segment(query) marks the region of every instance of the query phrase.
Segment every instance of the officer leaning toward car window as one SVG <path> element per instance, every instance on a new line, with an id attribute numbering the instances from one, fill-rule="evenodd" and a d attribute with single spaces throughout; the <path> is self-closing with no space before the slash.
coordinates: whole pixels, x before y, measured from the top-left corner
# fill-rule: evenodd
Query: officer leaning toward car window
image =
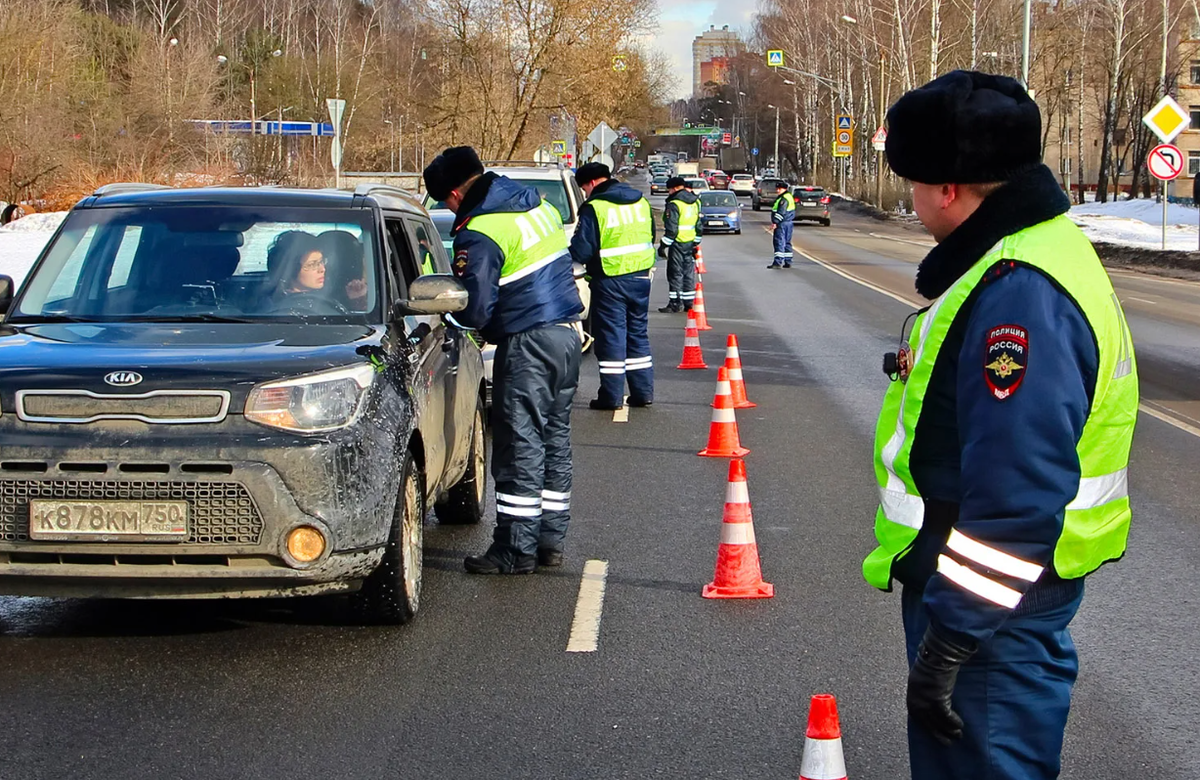
<path id="1" fill-rule="evenodd" d="M 574 280 L 568 245 L 559 211 L 539 197 L 537 191 L 494 173 L 487 173 L 473 148 L 454 146 L 443 151 L 423 172 L 428 194 L 455 212 L 453 271 L 469 291 L 469 306 L 455 318 L 497 346 L 493 365 L 492 466 L 497 502 L 497 521 L 493 542 L 484 554 L 465 558 L 466 571 L 478 574 L 526 574 L 540 566 L 559 566 L 569 520 L 572 473 L 570 413 L 578 381 L 581 345 L 576 325 L 583 309 Z"/>
<path id="2" fill-rule="evenodd" d="M 601 163 L 591 162 L 579 167 L 575 179 L 589 198 L 579 211 L 579 222 L 570 247 L 573 260 L 586 266 L 590 280 L 593 333 L 600 374 L 600 393 L 590 403 L 591 409 L 614 410 L 624 406 L 626 379 L 629 386 L 629 406 L 647 407 L 653 402 L 653 369 L 648 332 L 648 314 L 651 284 L 650 270 L 655 264 L 655 230 L 650 204 L 639 191 L 612 178 L 610 169 Z"/>
<path id="3" fill-rule="evenodd" d="M 796 206 L 794 196 L 785 182 L 779 179 L 776 184 L 777 198 L 773 204 L 772 221 L 774 225 L 773 240 L 774 257 L 768 269 L 783 268 L 791 268 L 793 259 L 792 240 Z"/>
<path id="4" fill-rule="evenodd" d="M 1086 236 L 1065 216 L 1070 206 L 1054 175 L 1041 161 L 1041 120 L 1038 108 L 1017 80 L 957 70 L 901 97 L 888 113 L 887 159 L 895 173 L 911 181 L 916 214 L 938 242 L 918 267 L 915 287 L 932 303 L 917 314 L 906 343 L 884 360 L 891 377 L 877 429 L 875 468 L 881 499 L 874 526 L 879 546 L 862 564 L 866 581 L 883 590 L 899 579 L 909 664 L 907 699 L 912 777 L 918 779 L 1038 780 L 1058 777 L 1063 736 L 1079 662 L 1067 627 L 1082 602 L 1085 575 L 1124 554 L 1131 516 L 1126 472 L 1138 404 L 1138 382 L 1132 344 L 1114 288 Z"/>
<path id="5" fill-rule="evenodd" d="M 698 228 L 700 215 L 699 197 L 686 186 L 686 180 L 677 176 L 667 180 L 668 195 L 664 209 L 664 233 L 658 249 L 658 256 L 667 258 L 667 274 L 669 290 L 669 301 L 667 306 L 659 308 L 658 312 L 675 313 L 691 310 L 695 299 L 696 274 L 695 269 L 695 254 L 701 243 L 701 239 Z"/>

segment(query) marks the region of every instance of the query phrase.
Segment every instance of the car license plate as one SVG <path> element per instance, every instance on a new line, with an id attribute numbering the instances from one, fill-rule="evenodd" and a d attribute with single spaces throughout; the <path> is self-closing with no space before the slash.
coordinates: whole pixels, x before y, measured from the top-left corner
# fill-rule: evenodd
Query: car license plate
<path id="1" fill-rule="evenodd" d="M 709 220 L 707 223 L 708 226 L 722 226 L 725 224 L 723 221 L 715 220 Z"/>
<path id="2" fill-rule="evenodd" d="M 31 539 L 50 541 L 171 541 L 187 536 L 188 505 L 186 501 L 92 501 L 35 499 L 30 501 L 30 519 L 29 534 Z"/>

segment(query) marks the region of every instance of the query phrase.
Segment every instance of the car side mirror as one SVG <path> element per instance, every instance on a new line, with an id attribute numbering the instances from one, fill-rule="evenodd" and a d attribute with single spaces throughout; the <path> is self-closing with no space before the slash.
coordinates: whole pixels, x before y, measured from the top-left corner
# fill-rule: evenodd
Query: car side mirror
<path id="1" fill-rule="evenodd" d="M 0 319 L 6 316 L 13 299 L 15 285 L 11 277 L 4 275 L 0 275 Z"/>
<path id="2" fill-rule="evenodd" d="M 469 293 L 463 284 L 453 276 L 446 274 L 427 274 L 416 279 L 409 286 L 409 298 L 397 302 L 397 310 L 403 314 L 435 315 L 459 312 L 466 308 L 469 300 Z"/>

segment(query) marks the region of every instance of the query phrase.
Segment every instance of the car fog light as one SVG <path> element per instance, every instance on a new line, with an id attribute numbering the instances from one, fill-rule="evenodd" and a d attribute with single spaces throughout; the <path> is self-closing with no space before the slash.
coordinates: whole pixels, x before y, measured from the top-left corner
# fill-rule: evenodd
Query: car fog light
<path id="1" fill-rule="evenodd" d="M 288 552 L 298 563 L 310 563 L 320 558 L 326 548 L 326 542 L 322 533 L 316 528 L 309 526 L 301 526 L 290 531 L 286 541 Z"/>

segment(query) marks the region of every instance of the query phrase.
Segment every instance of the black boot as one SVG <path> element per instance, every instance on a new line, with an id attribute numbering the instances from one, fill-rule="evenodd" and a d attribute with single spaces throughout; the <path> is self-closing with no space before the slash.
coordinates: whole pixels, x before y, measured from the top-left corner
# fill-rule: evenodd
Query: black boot
<path id="1" fill-rule="evenodd" d="M 562 551 L 548 548 L 539 548 L 537 555 L 537 560 L 540 567 L 554 568 L 563 566 L 564 555 Z"/>
<path id="2" fill-rule="evenodd" d="M 684 310 L 682 306 L 677 300 L 671 300 L 667 306 L 658 308 L 659 313 L 678 313 Z"/>
<path id="3" fill-rule="evenodd" d="M 528 574 L 536 571 L 538 560 L 536 555 L 507 555 L 497 554 L 492 548 L 483 554 L 476 556 L 470 556 L 464 559 L 464 568 L 468 573 L 493 575 L 504 574 Z"/>

